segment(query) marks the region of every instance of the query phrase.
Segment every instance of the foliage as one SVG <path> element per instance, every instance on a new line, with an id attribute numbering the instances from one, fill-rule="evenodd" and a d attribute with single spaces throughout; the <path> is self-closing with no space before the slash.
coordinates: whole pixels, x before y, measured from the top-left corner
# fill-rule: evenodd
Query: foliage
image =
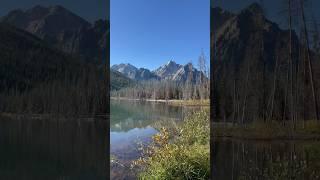
<path id="1" fill-rule="evenodd" d="M 209 142 L 210 133 L 209 126 L 209 114 L 208 110 L 201 110 L 188 116 L 183 124 L 176 129 L 179 133 L 178 137 L 174 138 L 170 136 L 171 133 L 166 128 L 162 128 L 160 132 L 157 135 L 153 136 L 153 142 L 150 146 L 143 148 L 143 157 L 133 162 L 133 166 L 138 166 L 142 168 L 139 178 L 142 179 L 209 179 L 210 169 L 209 154 L 210 149 Z"/>

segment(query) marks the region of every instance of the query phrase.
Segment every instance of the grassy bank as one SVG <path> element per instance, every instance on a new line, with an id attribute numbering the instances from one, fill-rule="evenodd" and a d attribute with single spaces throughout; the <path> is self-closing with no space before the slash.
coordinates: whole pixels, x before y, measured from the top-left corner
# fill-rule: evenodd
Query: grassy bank
<path id="1" fill-rule="evenodd" d="M 255 122 L 242 126 L 238 125 L 234 125 L 230 123 L 213 123 L 212 129 L 214 137 L 224 137 L 244 139 L 261 140 L 320 140 L 320 123 L 314 120 L 306 121 L 304 125 L 301 123 L 297 123 L 294 125 L 290 123 L 285 124 L 274 121 L 266 123 L 262 122 Z"/>
<path id="2" fill-rule="evenodd" d="M 175 132 L 166 128 L 162 128 L 159 134 L 155 135 L 153 138 L 153 143 L 147 147 L 143 147 L 143 157 L 133 162 L 133 166 L 138 166 L 142 169 L 139 174 L 139 179 L 209 179 L 210 169 L 210 163 L 209 159 L 210 147 L 209 141 L 210 137 L 209 118 L 209 110 L 201 110 L 189 115 L 185 120 L 183 124 L 178 125 Z M 176 134 L 173 138 L 172 134 Z"/>
<path id="3" fill-rule="evenodd" d="M 210 102 L 209 99 L 204 99 L 206 100 L 170 100 L 169 99 L 168 104 L 173 105 L 188 106 L 210 106 Z"/>
<path id="4" fill-rule="evenodd" d="M 140 101 L 157 102 L 166 103 L 170 105 L 183 106 L 209 106 L 210 104 L 210 103 L 209 99 L 199 100 L 200 99 L 190 100 L 186 100 L 172 99 L 168 100 L 162 99 L 137 99 L 121 97 L 112 97 L 109 99 L 116 100 L 123 100 Z"/>

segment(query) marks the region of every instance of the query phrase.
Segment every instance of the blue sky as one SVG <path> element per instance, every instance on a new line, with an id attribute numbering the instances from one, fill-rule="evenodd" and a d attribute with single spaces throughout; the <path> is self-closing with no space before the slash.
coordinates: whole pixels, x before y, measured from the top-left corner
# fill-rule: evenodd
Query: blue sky
<path id="1" fill-rule="evenodd" d="M 166 63 L 171 59 L 181 64 L 185 64 L 191 61 L 196 65 L 197 60 L 202 50 L 203 50 L 207 58 L 207 62 L 209 62 L 210 40 L 210 0 L 111 0 L 110 18 L 111 24 L 111 51 L 110 64 L 130 63 L 138 67 L 144 67 L 152 70 Z"/>
<path id="2" fill-rule="evenodd" d="M 5 15 L 10 11 L 16 9 L 21 9 L 23 10 L 31 8 L 37 5 L 49 6 L 52 5 L 60 5 L 70 10 L 85 19 L 91 22 L 93 22 L 96 20 L 101 19 L 105 19 L 109 17 L 109 5 L 110 0 L 76 0 L 78 1 L 72 0 L 1 0 L 0 11 L 0 16 L 4 16 Z"/>

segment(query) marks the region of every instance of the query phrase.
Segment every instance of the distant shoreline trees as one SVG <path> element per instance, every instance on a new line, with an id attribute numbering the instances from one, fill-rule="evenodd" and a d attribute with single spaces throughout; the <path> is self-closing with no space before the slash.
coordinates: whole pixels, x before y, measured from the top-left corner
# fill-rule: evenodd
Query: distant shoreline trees
<path id="1" fill-rule="evenodd" d="M 147 81 L 141 82 L 131 87 L 127 87 L 116 91 L 112 91 L 111 94 L 112 97 L 122 97 L 138 99 L 143 99 L 166 100 L 171 100 L 175 99 L 182 100 L 209 99 L 209 94 L 210 94 L 208 90 L 207 85 L 186 83 L 179 83 L 174 81 L 168 80 L 159 81 L 155 80 L 150 80 L 152 81 Z"/>

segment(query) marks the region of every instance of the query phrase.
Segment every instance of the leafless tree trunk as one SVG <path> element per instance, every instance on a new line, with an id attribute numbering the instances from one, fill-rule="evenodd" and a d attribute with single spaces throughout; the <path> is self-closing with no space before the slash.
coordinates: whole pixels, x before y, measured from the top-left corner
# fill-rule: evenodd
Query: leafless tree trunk
<path id="1" fill-rule="evenodd" d="M 314 80 L 313 69 L 311 58 L 311 54 L 309 44 L 309 38 L 306 23 L 306 21 L 304 9 L 304 0 L 300 0 L 301 18 L 302 16 L 303 27 L 305 43 L 305 45 L 307 48 L 307 60 L 309 72 L 310 81 L 311 81 L 312 94 L 314 103 L 314 107 L 316 118 L 319 121 L 318 105 L 315 86 Z"/>
<path id="2" fill-rule="evenodd" d="M 237 103 L 236 96 L 236 81 L 234 78 L 234 82 L 233 97 L 233 125 L 234 125 L 236 121 L 237 109 L 236 111 L 237 107 L 237 105 L 236 101 Z"/>
<path id="3" fill-rule="evenodd" d="M 293 125 L 294 125 L 293 110 L 294 101 L 293 96 L 293 64 L 292 47 L 292 4 L 291 0 L 288 0 L 288 5 L 289 11 L 288 9 L 289 15 L 289 37 L 289 50 L 290 72 L 290 82 L 291 80 L 290 87 L 290 100 L 291 98 L 290 105 L 290 116 L 292 124 Z"/>
<path id="4" fill-rule="evenodd" d="M 271 102 L 271 109 L 269 118 L 271 121 L 273 117 L 274 105 L 275 93 L 276 89 L 276 85 L 278 70 L 278 59 L 279 59 L 277 55 L 275 65 L 275 69 L 273 83 L 272 97 Z"/>
<path id="5" fill-rule="evenodd" d="M 247 103 L 247 99 L 248 91 L 247 93 L 248 89 L 248 85 L 250 70 L 250 63 L 248 63 L 248 67 L 246 77 L 245 87 L 244 91 L 245 89 L 244 101 L 243 105 L 242 112 L 241 124 L 243 125 L 244 124 L 244 120 L 245 112 Z"/>

